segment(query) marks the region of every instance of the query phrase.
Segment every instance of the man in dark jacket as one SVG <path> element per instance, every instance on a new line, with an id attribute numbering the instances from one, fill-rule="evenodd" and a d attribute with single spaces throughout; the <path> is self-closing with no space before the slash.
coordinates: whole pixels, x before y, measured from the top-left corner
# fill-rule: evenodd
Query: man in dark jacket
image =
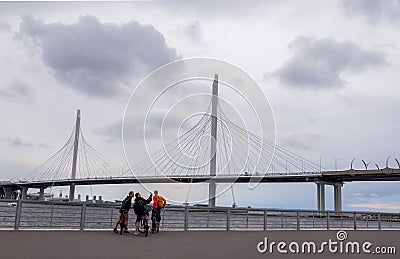
<path id="1" fill-rule="evenodd" d="M 117 221 L 113 230 L 116 233 L 118 233 L 117 227 L 120 222 L 122 215 L 123 213 L 124 215 L 124 221 L 125 219 L 124 226 L 124 231 L 125 233 L 129 233 L 128 228 L 129 208 L 130 209 L 132 205 L 132 199 L 134 195 L 134 191 L 130 191 L 128 195 L 122 202 L 121 207 L 119 211 L 119 217 Z"/>
<path id="2" fill-rule="evenodd" d="M 139 192 L 135 194 L 134 209 L 134 211 L 137 216 L 136 222 L 135 224 L 136 230 L 134 234 L 135 235 L 139 235 L 139 232 L 140 220 L 143 214 L 146 214 L 147 218 L 148 221 L 149 219 L 149 213 L 145 206 L 145 205 L 150 203 L 152 200 L 152 196 L 151 192 L 150 195 L 148 199 L 144 199 Z"/>

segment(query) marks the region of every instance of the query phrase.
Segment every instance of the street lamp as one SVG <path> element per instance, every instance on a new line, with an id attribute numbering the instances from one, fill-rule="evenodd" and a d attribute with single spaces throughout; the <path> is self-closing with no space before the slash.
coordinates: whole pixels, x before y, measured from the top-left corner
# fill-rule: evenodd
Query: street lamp
<path id="1" fill-rule="evenodd" d="M 353 170 L 353 163 L 356 159 L 357 158 L 353 158 L 351 162 L 351 169 L 349 170 Z"/>
<path id="2" fill-rule="evenodd" d="M 386 168 L 388 168 L 388 164 L 389 160 L 391 157 L 390 155 L 386 160 Z"/>
<path id="3" fill-rule="evenodd" d="M 335 164 L 335 171 L 337 171 L 337 163 L 338 159 L 334 157 L 333 160 L 334 158 Z"/>
<path id="4" fill-rule="evenodd" d="M 364 160 L 361 160 L 363 163 L 365 167 L 365 170 L 368 170 L 368 166 L 371 162 L 366 163 Z"/>

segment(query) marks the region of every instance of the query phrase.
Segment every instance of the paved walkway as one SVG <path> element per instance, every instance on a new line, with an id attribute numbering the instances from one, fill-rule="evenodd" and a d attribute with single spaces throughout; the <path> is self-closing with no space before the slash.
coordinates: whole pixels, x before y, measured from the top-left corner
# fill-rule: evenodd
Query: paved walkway
<path id="1" fill-rule="evenodd" d="M 155 258 L 159 259 L 172 258 L 187 258 L 192 259 L 199 258 L 203 259 L 222 258 L 321 258 L 321 255 L 281 254 L 259 254 L 255 246 L 267 236 L 269 240 L 290 242 L 294 240 L 298 241 L 311 240 L 315 241 L 332 239 L 336 240 L 336 231 L 271 231 L 267 232 L 231 231 L 214 231 L 162 232 L 156 235 L 149 234 L 149 237 L 136 237 L 131 234 L 121 236 L 112 232 L 94 231 L 0 231 L 0 258 L 16 258 L 20 259 L 31 258 L 45 259 L 84 258 L 108 258 Z M 382 245 L 394 245 L 400 250 L 400 231 L 347 231 L 350 240 L 369 240 Z M 400 251 L 397 251 L 398 255 L 384 256 L 346 255 L 323 256 L 329 258 L 398 258 Z"/>

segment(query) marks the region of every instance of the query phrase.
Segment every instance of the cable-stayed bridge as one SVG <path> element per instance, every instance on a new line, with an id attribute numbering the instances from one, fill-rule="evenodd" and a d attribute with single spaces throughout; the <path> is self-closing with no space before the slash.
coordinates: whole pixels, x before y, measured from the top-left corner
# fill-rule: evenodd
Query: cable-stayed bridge
<path id="1" fill-rule="evenodd" d="M 253 133 L 237 125 L 224 113 L 218 101 L 218 77 L 216 76 L 213 83 L 213 92 L 212 99 L 207 111 L 195 125 L 176 139 L 150 155 L 142 161 L 131 166 L 129 170 L 114 163 L 87 143 L 80 126 L 81 113 L 78 109 L 75 128 L 65 145 L 56 153 L 26 177 L 21 180 L 0 183 L 4 198 L 11 198 L 13 191 L 20 190 L 24 199 L 29 188 L 39 188 L 41 199 L 46 188 L 57 186 L 70 186 L 69 200 L 74 201 L 76 185 L 143 183 L 207 183 L 209 187 L 209 206 L 215 207 L 217 183 L 250 183 L 254 184 L 272 182 L 313 182 L 317 184 L 318 210 L 325 211 L 325 185 L 334 185 L 335 211 L 341 211 L 342 206 L 341 189 L 344 182 L 359 181 L 400 181 L 400 163 L 395 159 L 399 168 L 389 168 L 387 162 L 385 168 L 371 170 L 365 165 L 366 170 L 357 170 L 351 169 L 343 171 L 327 171 L 318 164 L 308 160 Z"/>

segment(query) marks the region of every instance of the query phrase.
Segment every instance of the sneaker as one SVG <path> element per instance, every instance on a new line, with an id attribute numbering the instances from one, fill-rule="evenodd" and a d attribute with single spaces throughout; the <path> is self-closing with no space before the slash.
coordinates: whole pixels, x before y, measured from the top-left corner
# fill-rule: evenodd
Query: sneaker
<path id="1" fill-rule="evenodd" d="M 158 230 L 157 228 L 156 233 L 159 233 L 159 229 Z"/>
<path id="2" fill-rule="evenodd" d="M 114 228 L 113 231 L 114 233 L 118 233 L 118 232 L 117 228 Z"/>
<path id="3" fill-rule="evenodd" d="M 139 233 L 138 232 L 134 232 L 134 236 L 139 236 Z"/>
<path id="4" fill-rule="evenodd" d="M 130 233 L 130 231 L 126 230 L 124 230 L 124 233 Z"/>

